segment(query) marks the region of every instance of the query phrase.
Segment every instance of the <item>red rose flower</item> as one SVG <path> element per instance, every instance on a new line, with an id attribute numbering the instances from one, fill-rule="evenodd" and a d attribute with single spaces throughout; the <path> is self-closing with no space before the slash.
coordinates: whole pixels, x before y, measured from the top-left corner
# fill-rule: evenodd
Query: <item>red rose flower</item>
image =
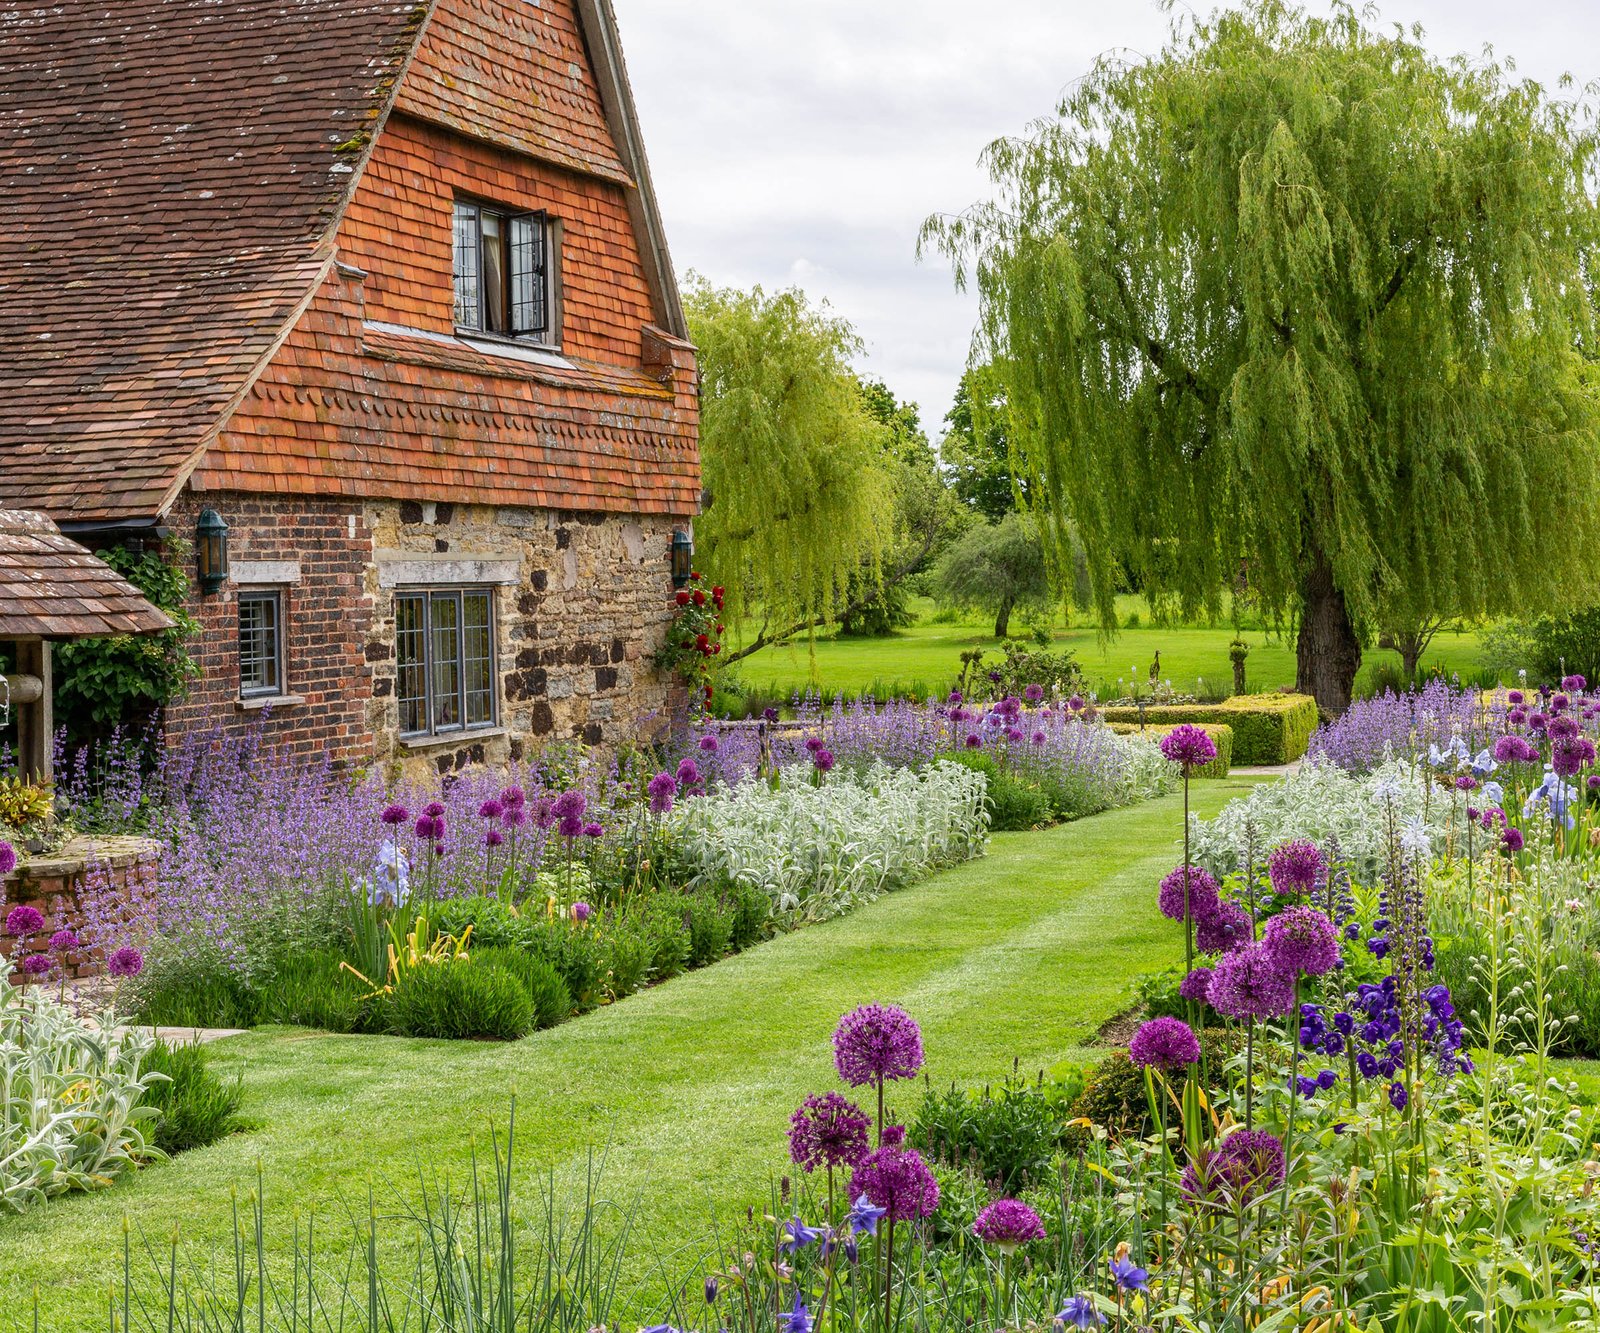
<path id="1" fill-rule="evenodd" d="M 704 649 L 709 642 L 709 636 L 703 633 L 696 635 L 695 643 L 697 647 Z"/>
<path id="2" fill-rule="evenodd" d="M 675 596 L 675 602 L 680 608 L 689 605 L 690 597 L 688 591 L 678 591 Z"/>
<path id="3" fill-rule="evenodd" d="M 697 607 L 703 607 L 706 601 L 706 595 L 702 590 L 696 589 L 692 595 L 693 604 Z"/>
<path id="4" fill-rule="evenodd" d="M 721 585 L 714 585 L 712 589 L 712 596 L 719 601 L 725 596 L 725 588 Z"/>
<path id="5" fill-rule="evenodd" d="M 702 577 L 701 573 L 697 571 L 693 571 L 690 576 L 692 581 L 699 582 Z"/>

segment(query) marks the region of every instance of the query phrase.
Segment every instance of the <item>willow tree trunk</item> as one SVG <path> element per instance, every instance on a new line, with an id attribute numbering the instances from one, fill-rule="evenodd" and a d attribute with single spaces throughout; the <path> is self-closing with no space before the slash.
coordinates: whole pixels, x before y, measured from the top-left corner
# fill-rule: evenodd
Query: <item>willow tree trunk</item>
<path id="1" fill-rule="evenodd" d="M 1354 680 L 1361 662 L 1361 647 L 1342 592 L 1337 588 L 1327 555 L 1316 550 L 1302 585 L 1302 607 L 1297 649 L 1297 690 L 1313 696 L 1324 713 L 1340 714 L 1349 706 Z"/>
<path id="2" fill-rule="evenodd" d="M 1008 632 L 1010 615 L 1013 608 L 1015 599 L 1009 595 L 1004 595 L 1001 600 L 997 613 L 994 634 L 997 639 L 1006 639 Z"/>

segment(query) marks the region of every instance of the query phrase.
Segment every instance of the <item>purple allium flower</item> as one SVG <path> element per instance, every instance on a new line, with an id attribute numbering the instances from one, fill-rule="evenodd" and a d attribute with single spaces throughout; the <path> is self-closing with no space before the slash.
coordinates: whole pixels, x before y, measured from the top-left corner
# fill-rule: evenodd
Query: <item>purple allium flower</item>
<path id="1" fill-rule="evenodd" d="M 1521 831 L 1513 826 L 1507 826 L 1501 834 L 1502 847 L 1507 854 L 1515 854 L 1523 850 L 1526 841 Z"/>
<path id="2" fill-rule="evenodd" d="M 1280 967 L 1291 973 L 1303 973 L 1309 976 L 1320 976 L 1334 969 L 1340 957 L 1336 926 L 1320 909 L 1303 905 L 1290 907 L 1267 922 L 1263 932 L 1263 946 Z"/>
<path id="3" fill-rule="evenodd" d="M 791 1160 L 808 1173 L 822 1167 L 856 1166 L 869 1152 L 870 1117 L 841 1094 L 830 1092 L 825 1094 L 808 1096 L 791 1117 L 789 1136 Z"/>
<path id="4" fill-rule="evenodd" d="M 436 830 L 436 822 L 432 816 L 425 813 L 418 816 L 414 825 L 414 834 L 418 839 L 431 840 L 440 835 Z"/>
<path id="5" fill-rule="evenodd" d="M 1530 763 L 1538 760 L 1538 751 L 1524 737 L 1510 734 L 1500 737 L 1494 744 L 1493 755 L 1497 763 Z"/>
<path id="6" fill-rule="evenodd" d="M 581 819 L 587 808 L 586 798 L 580 791 L 572 790 L 561 793 L 555 800 L 552 806 L 552 814 L 558 820 L 576 818 Z"/>
<path id="7" fill-rule="evenodd" d="M 593 839 L 597 839 L 603 836 L 604 832 L 604 828 L 600 823 L 592 821 L 584 824 L 582 832 L 585 837 Z"/>
<path id="8" fill-rule="evenodd" d="M 813 764 L 818 773 L 827 773 L 835 766 L 835 757 L 830 750 L 824 748 L 816 751 L 813 756 Z"/>
<path id="9" fill-rule="evenodd" d="M 521 808 L 526 805 L 526 794 L 520 786 L 514 784 L 505 788 L 500 794 L 499 798 L 502 804 L 507 810 Z"/>
<path id="10" fill-rule="evenodd" d="M 1082 711 L 1085 706 L 1085 701 L 1080 694 L 1074 693 L 1068 700 L 1068 706 L 1071 711 L 1076 712 Z"/>
<path id="11" fill-rule="evenodd" d="M 813 754 L 824 748 L 824 742 L 820 737 L 814 736 L 806 737 L 804 744 L 806 750 Z"/>
<path id="12" fill-rule="evenodd" d="M 1180 998 L 1191 1001 L 1206 1002 L 1208 989 L 1212 975 L 1212 969 L 1205 967 L 1196 967 L 1185 976 L 1179 987 Z"/>
<path id="13" fill-rule="evenodd" d="M 709 754 L 714 753 L 718 750 L 718 741 L 714 735 L 708 734 L 699 738 L 698 747 L 702 752 Z"/>
<path id="14" fill-rule="evenodd" d="M 1024 696 L 1029 703 L 1038 703 L 1044 698 L 1045 692 L 1044 688 L 1035 682 L 1026 686 L 1024 692 Z"/>
<path id="15" fill-rule="evenodd" d="M 557 832 L 562 838 L 575 839 L 583 835 L 585 830 L 585 823 L 580 814 L 572 814 L 561 818 L 557 826 Z"/>
<path id="16" fill-rule="evenodd" d="M 1583 691 L 1587 685 L 1586 678 L 1580 674 L 1571 674 L 1562 678 L 1561 683 L 1562 689 L 1577 692 Z"/>
<path id="17" fill-rule="evenodd" d="M 1007 741 L 1013 744 L 1021 742 L 1024 737 L 1024 732 L 1019 728 L 1011 727 L 1006 730 L 1005 734 Z"/>
<path id="18" fill-rule="evenodd" d="M 437 801 L 431 801 L 423 808 L 423 814 L 431 818 L 438 818 L 446 815 L 446 809 L 444 805 Z"/>
<path id="19" fill-rule="evenodd" d="M 1046 1238 L 1045 1228 L 1035 1211 L 1017 1199 L 999 1199 L 988 1205 L 978 1216 L 973 1227 L 973 1234 L 979 1239 L 998 1248 L 1005 1253 L 1013 1253 L 1024 1244 Z"/>
<path id="20" fill-rule="evenodd" d="M 920 1155 L 897 1146 L 886 1146 L 864 1157 L 852 1173 L 850 1191 L 852 1196 L 865 1195 L 872 1204 L 885 1210 L 891 1220 L 914 1220 L 930 1216 L 939 1206 L 940 1193 L 937 1181 Z"/>
<path id="21" fill-rule="evenodd" d="M 7 933 L 13 936 L 23 936 L 30 935 L 42 929 L 45 919 L 39 910 L 29 905 L 18 905 L 10 910 L 5 919 L 5 928 Z"/>
<path id="22" fill-rule="evenodd" d="M 700 771 L 694 761 L 689 758 L 684 758 L 679 764 L 676 771 L 677 780 L 681 788 L 691 788 L 697 786 L 702 780 Z"/>
<path id="23" fill-rule="evenodd" d="M 406 823 L 410 818 L 409 812 L 404 806 L 397 804 L 390 804 L 383 811 L 380 817 L 381 823 L 392 827 Z"/>
<path id="24" fill-rule="evenodd" d="M 1294 1004 L 1295 990 L 1293 979 L 1258 942 L 1235 951 L 1223 954 L 1216 964 L 1208 993 L 1208 1001 L 1220 1014 L 1237 1019 L 1267 1019 L 1280 1017 L 1290 1012 Z"/>
<path id="25" fill-rule="evenodd" d="M 1579 737 L 1558 739 L 1552 746 L 1551 767 L 1559 777 L 1573 777 L 1586 766 L 1594 763 L 1596 756 L 1596 747 L 1587 737 Z"/>
<path id="26" fill-rule="evenodd" d="M 83 946 L 76 932 L 69 928 L 65 928 L 54 933 L 49 940 L 49 947 L 53 952 L 64 953 L 79 949 Z"/>
<path id="27" fill-rule="evenodd" d="M 107 964 L 108 972 L 115 978 L 132 978 L 141 974 L 144 964 L 143 954 L 137 948 L 130 946 L 122 946 L 112 953 Z"/>
<path id="28" fill-rule="evenodd" d="M 1215 878 L 1202 867 L 1190 866 L 1187 875 L 1188 916 L 1196 920 L 1203 920 L 1216 911 L 1219 904 L 1219 887 Z M 1163 916 L 1176 921 L 1185 921 L 1185 869 L 1180 865 L 1161 880 L 1157 904 Z"/>
<path id="29" fill-rule="evenodd" d="M 1578 720 L 1570 716 L 1559 716 L 1551 719 L 1546 732 L 1552 740 L 1561 740 L 1575 738 L 1579 733 L 1581 728 Z"/>
<path id="30" fill-rule="evenodd" d="M 920 1028 L 904 1010 L 894 1006 L 867 1004 L 859 1007 L 843 1016 L 833 1036 L 836 1069 L 843 1081 L 853 1087 L 913 1077 L 921 1067 L 924 1059 Z"/>
<path id="31" fill-rule="evenodd" d="M 1286 1177 L 1287 1165 L 1281 1141 L 1267 1131 L 1236 1130 L 1214 1151 L 1202 1154 L 1184 1170 L 1181 1187 L 1183 1194 L 1194 1201 L 1221 1201 L 1244 1204 L 1282 1184 Z"/>
<path id="32" fill-rule="evenodd" d="M 16 852 L 12 844 L 4 840 L 0 840 L 0 878 L 9 875 L 15 868 L 18 860 Z"/>
<path id="33" fill-rule="evenodd" d="M 592 909 L 589 903 L 580 900 L 574 903 L 571 909 L 572 918 L 580 923 L 585 922 L 589 919 L 592 913 Z"/>
<path id="34" fill-rule="evenodd" d="M 965 746 L 970 749 L 980 748 L 983 743 L 981 736 L 976 733 L 970 733 L 965 739 Z"/>
<path id="35" fill-rule="evenodd" d="M 1031 741 L 1034 746 L 1043 746 L 1046 742 L 1048 738 L 1046 732 L 1042 730 L 1035 730 L 1031 736 Z"/>
<path id="36" fill-rule="evenodd" d="M 1586 780 L 1586 785 L 1590 791 L 1600 791 L 1600 774 L 1592 774 Z"/>
<path id="37" fill-rule="evenodd" d="M 530 816 L 528 810 L 523 806 L 507 806 L 502 817 L 502 823 L 506 828 L 517 829 L 523 827 L 529 822 Z M 548 815 L 548 802 L 542 802 L 535 809 L 534 819 L 537 821 L 541 814 Z M 539 827 L 548 827 L 547 821 Z"/>
<path id="38" fill-rule="evenodd" d="M 905 1125 L 895 1124 L 885 1124 L 882 1129 L 880 1137 L 880 1146 L 887 1146 L 897 1147 L 904 1145 L 906 1134 Z"/>
<path id="39" fill-rule="evenodd" d="M 491 827 L 484 834 L 485 845 L 490 848 L 498 847 L 504 844 L 505 840 L 504 834 L 497 828 Z"/>
<path id="40" fill-rule="evenodd" d="M 1214 911 L 1197 922 L 1195 942 L 1198 949 L 1204 953 L 1227 953 L 1244 947 L 1254 940 L 1254 924 L 1248 912 L 1236 903 L 1220 901 Z"/>
<path id="41" fill-rule="evenodd" d="M 673 803 L 678 791 L 678 783 L 671 773 L 661 772 L 650 779 L 646 789 L 649 799 L 649 807 L 652 813 L 665 814 L 673 808 Z"/>
<path id="42" fill-rule="evenodd" d="M 1270 880 L 1275 891 L 1284 896 L 1302 896 L 1315 892 L 1321 884 L 1327 869 L 1326 861 L 1319 849 L 1310 840 L 1296 839 L 1274 848 L 1269 857 L 1268 870 Z"/>
<path id="43" fill-rule="evenodd" d="M 492 797 L 481 803 L 478 812 L 479 816 L 486 820 L 495 820 L 501 818 L 505 812 L 505 808 L 502 802 Z"/>
<path id="44" fill-rule="evenodd" d="M 1198 1038 L 1188 1024 L 1174 1017 L 1158 1017 L 1142 1024 L 1130 1042 L 1129 1053 L 1134 1063 L 1141 1066 L 1173 1070 L 1197 1063 L 1200 1058 L 1200 1046 Z"/>
<path id="45" fill-rule="evenodd" d="M 40 953 L 27 956 L 21 963 L 21 970 L 26 975 L 34 977 L 40 977 L 49 973 L 53 969 L 54 963 L 48 955 Z"/>
<path id="46" fill-rule="evenodd" d="M 1177 726 L 1160 741 L 1160 750 L 1169 761 L 1180 764 L 1186 772 L 1203 767 L 1217 758 L 1216 745 L 1203 729 L 1193 724 L 1185 723 Z"/>

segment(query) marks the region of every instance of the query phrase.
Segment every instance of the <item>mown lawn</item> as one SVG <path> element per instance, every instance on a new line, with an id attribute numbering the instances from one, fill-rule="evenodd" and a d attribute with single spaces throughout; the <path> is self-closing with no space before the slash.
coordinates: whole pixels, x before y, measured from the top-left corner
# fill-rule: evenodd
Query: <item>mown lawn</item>
<path id="1" fill-rule="evenodd" d="M 841 1012 L 866 1000 L 902 1004 L 923 1023 L 932 1078 L 976 1083 L 1003 1075 L 1015 1058 L 1032 1071 L 1078 1053 L 1126 1002 L 1135 977 L 1178 959 L 1181 938 L 1155 910 L 1154 882 L 1176 861 L 1182 797 L 1176 796 L 1044 832 L 996 836 L 990 855 L 840 919 L 790 935 L 514 1045 L 455 1044 L 268 1029 L 214 1047 L 219 1068 L 243 1073 L 254 1131 L 147 1170 L 102 1195 L 69 1197 L 0 1224 L 0 1324 L 23 1326 L 37 1285 L 47 1329 L 103 1328 L 107 1283 L 119 1280 L 123 1217 L 160 1243 L 177 1227 L 186 1245 L 200 1251 L 229 1243 L 231 1191 L 246 1199 L 260 1169 L 279 1235 L 315 1204 L 323 1209 L 322 1246 L 344 1242 L 341 1196 L 364 1213 L 367 1182 L 375 1177 L 414 1199 L 418 1166 L 460 1177 L 490 1123 L 503 1125 L 514 1093 L 519 1130 L 517 1177 L 525 1196 L 544 1171 L 580 1173 L 592 1147 L 609 1150 L 606 1190 L 613 1199 L 637 1199 L 641 1234 L 627 1278 L 634 1289 L 660 1291 L 659 1263 L 677 1270 L 704 1241 L 710 1217 L 762 1199 L 772 1177 L 785 1169 L 786 1116 L 807 1092 L 834 1087 L 828 1036 Z M 1250 784 L 1239 780 L 1196 783 L 1196 809 L 1210 815 Z M 647 1299 L 618 1321 L 648 1322 Z M 910 1115 L 919 1092 L 907 1089 L 898 1109 Z"/>
<path id="2" fill-rule="evenodd" d="M 738 664 L 737 674 L 748 687 L 780 697 L 818 685 L 826 694 L 859 692 L 874 687 L 917 684 L 930 693 L 947 691 L 960 669 L 961 654 L 974 648 L 987 649 L 991 660 L 998 660 L 1001 650 L 991 625 L 969 619 L 957 624 L 935 624 L 927 617 L 932 604 L 918 604 L 924 618 L 916 625 L 880 639 L 819 636 L 814 645 L 804 642 L 767 649 Z M 1104 644 L 1095 626 L 1080 622 L 1054 631 L 1053 648 L 1071 650 L 1092 687 L 1104 698 L 1120 693 L 1119 679 L 1136 679 L 1144 689 L 1155 654 L 1160 653 L 1161 677 L 1182 693 L 1197 693 L 1197 680 L 1214 689 L 1232 689 L 1232 668 L 1228 653 L 1234 634 L 1231 627 L 1151 628 L 1145 615 L 1143 628 L 1122 629 L 1114 640 Z M 1258 629 L 1242 633 L 1253 648 L 1246 665 L 1249 688 L 1270 691 L 1295 682 L 1294 642 Z M 1446 629 L 1436 637 L 1423 662 L 1428 669 L 1438 665 L 1469 680 L 1479 669 L 1479 634 Z M 1385 664 L 1399 671 L 1399 654 L 1374 648 L 1364 653 L 1364 677 Z M 1128 599 L 1129 609 L 1137 613 L 1139 599 Z M 1013 637 L 1022 637 L 1021 627 L 1013 620 Z"/>

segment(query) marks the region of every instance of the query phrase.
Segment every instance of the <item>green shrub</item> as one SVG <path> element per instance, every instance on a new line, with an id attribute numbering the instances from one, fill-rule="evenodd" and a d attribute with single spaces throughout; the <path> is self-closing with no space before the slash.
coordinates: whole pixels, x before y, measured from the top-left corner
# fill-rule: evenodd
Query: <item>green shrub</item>
<path id="1" fill-rule="evenodd" d="M 1137 981 L 1137 992 L 1146 1018 L 1176 1017 L 1188 1021 L 1190 1003 L 1179 996 L 1179 987 L 1186 974 L 1185 969 L 1180 966 L 1142 975 Z"/>
<path id="2" fill-rule="evenodd" d="M 625 998 L 645 984 L 651 963 L 652 953 L 650 941 L 630 922 L 608 928 L 604 938 L 603 959 L 606 977 L 605 987 L 607 995 L 614 1000 Z"/>
<path id="3" fill-rule="evenodd" d="M 760 941 L 765 936 L 771 912 L 771 901 L 765 890 L 758 885 L 738 883 L 727 890 L 732 912 L 730 943 L 735 950 L 745 949 Z"/>
<path id="4" fill-rule="evenodd" d="M 666 980 L 681 973 L 688 964 L 690 941 L 685 931 L 682 912 L 671 909 L 659 899 L 652 899 L 646 905 L 639 918 L 640 929 L 650 948 L 650 973 L 653 980 Z"/>
<path id="5" fill-rule="evenodd" d="M 128 1000 L 140 1021 L 155 1027 L 192 1027 L 241 1028 L 253 1026 L 258 1020 L 261 996 L 221 966 L 200 965 L 170 960 L 154 962 L 134 982 Z"/>
<path id="6" fill-rule="evenodd" d="M 566 985 L 575 1009 L 581 1013 L 591 1009 L 601 1000 L 606 968 L 602 955 L 603 945 L 597 932 L 588 928 L 578 928 L 566 921 L 547 920 L 532 923 L 528 932 L 526 947 L 532 954 L 542 958 L 552 966 Z"/>
<path id="7" fill-rule="evenodd" d="M 259 1022 L 317 1028 L 336 1033 L 366 1031 L 374 1003 L 370 998 L 371 987 L 341 966 L 341 955 L 335 950 L 314 950 L 284 957 L 261 998 L 258 1013 Z M 380 985 L 383 977 L 370 979 Z"/>
<path id="8" fill-rule="evenodd" d="M 515 1040 L 527 1034 L 535 1023 L 534 1002 L 518 977 L 503 968 L 467 960 L 420 964 L 407 970 L 388 995 L 386 1005 L 391 1031 L 400 1036 L 457 1039 Z"/>
<path id="9" fill-rule="evenodd" d="M 953 1086 L 944 1093 L 928 1090 L 907 1135 L 911 1142 L 948 1167 L 968 1166 L 1009 1195 L 1046 1180 L 1052 1174 L 1052 1160 L 1070 1116 L 1069 1110 L 1083 1089 L 1082 1077 L 1070 1070 L 1065 1081 L 1046 1080 L 1042 1074 L 1033 1084 L 1019 1078 L 1016 1070 L 997 1090 L 986 1087 L 978 1092 L 962 1091 Z"/>
<path id="10" fill-rule="evenodd" d="M 1217 704 L 1195 704 L 1146 707 L 1142 720 L 1147 725 L 1223 723 L 1232 728 L 1232 763 L 1238 765 L 1280 765 L 1303 758 L 1320 720 L 1315 700 L 1306 695 L 1270 693 L 1234 696 Z M 1140 709 L 1130 706 L 1104 708 L 1103 717 L 1109 723 L 1140 723 Z"/>
<path id="11" fill-rule="evenodd" d="M 718 960 L 728 952 L 733 928 L 733 914 L 723 906 L 718 895 L 708 891 L 702 891 L 687 898 L 685 904 L 686 922 L 689 940 L 688 965 L 694 968 L 704 967 Z"/>
<path id="12" fill-rule="evenodd" d="M 208 1145 L 236 1131 L 241 1126 L 237 1115 L 243 1096 L 242 1075 L 226 1081 L 209 1068 L 204 1048 L 197 1044 L 169 1045 L 160 1039 L 142 1061 L 141 1071 L 167 1076 L 151 1080 L 140 1102 L 160 1112 L 149 1142 L 168 1156 Z"/>
<path id="13" fill-rule="evenodd" d="M 489 947 L 515 947 L 526 948 L 539 923 L 515 914 L 503 900 L 482 895 L 444 900 L 435 904 L 430 914 L 432 926 L 437 933 L 460 937 L 468 926 L 472 927 L 471 945 Z"/>
<path id="14" fill-rule="evenodd" d="M 1600 604 L 1557 615 L 1540 617 L 1528 629 L 1530 657 L 1523 663 L 1534 682 L 1554 684 L 1565 674 L 1582 673 L 1590 682 L 1600 681 Z"/>
<path id="15" fill-rule="evenodd" d="M 1087 1074 L 1083 1089 L 1070 1108 L 1069 1119 L 1086 1119 L 1105 1129 L 1115 1137 L 1143 1137 L 1152 1132 L 1144 1070 L 1133 1063 L 1126 1049 L 1118 1049 L 1108 1055 Z M 1207 1028 L 1200 1035 L 1203 1061 L 1209 1069 L 1213 1084 L 1220 1081 L 1222 1068 L 1240 1049 L 1243 1039 L 1231 1030 Z M 1068 1148 L 1081 1144 L 1087 1131 L 1080 1128 L 1068 1135 Z"/>
<path id="16" fill-rule="evenodd" d="M 533 1027 L 540 1029 L 549 1028 L 565 1020 L 571 1015 L 573 1007 L 571 996 L 563 978 L 548 961 L 520 948 L 472 948 L 471 959 L 473 966 L 498 968 L 514 976 L 532 1001 L 534 1014 Z"/>

